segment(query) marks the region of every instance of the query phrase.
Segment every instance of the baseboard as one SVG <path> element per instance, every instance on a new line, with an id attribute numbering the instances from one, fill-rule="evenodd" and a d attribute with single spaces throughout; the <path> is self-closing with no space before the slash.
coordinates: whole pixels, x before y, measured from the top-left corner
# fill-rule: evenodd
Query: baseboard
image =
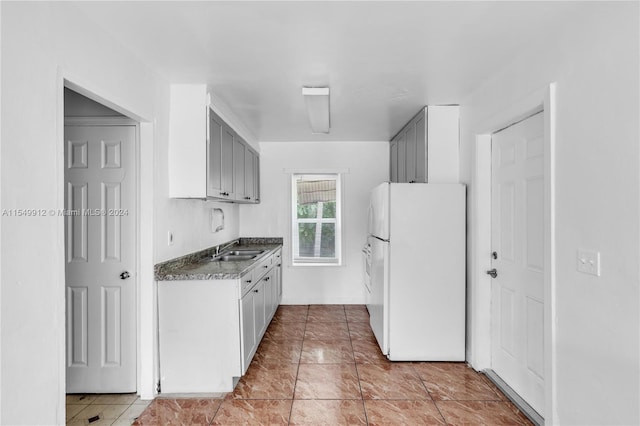
<path id="1" fill-rule="evenodd" d="M 491 369 L 486 369 L 481 372 L 486 375 L 488 379 L 496 385 L 505 395 L 527 418 L 537 426 L 544 426 L 544 418 L 536 411 Z"/>
<path id="2" fill-rule="evenodd" d="M 298 299 L 298 298 L 287 299 L 283 298 L 280 304 L 283 305 L 365 305 L 366 302 L 364 300 L 356 299 L 348 298 L 350 299 L 335 299 L 331 298 L 313 299 L 302 298 Z"/>

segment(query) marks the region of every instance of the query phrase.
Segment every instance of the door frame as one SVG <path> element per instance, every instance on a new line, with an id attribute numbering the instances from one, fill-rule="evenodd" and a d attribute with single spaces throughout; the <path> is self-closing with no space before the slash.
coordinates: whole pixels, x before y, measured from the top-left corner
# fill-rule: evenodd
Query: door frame
<path id="1" fill-rule="evenodd" d="M 136 371 L 137 392 L 142 399 L 153 399 L 156 394 L 157 370 L 157 355 L 154 349 L 157 345 L 154 277 L 153 272 L 153 227 L 154 221 L 153 198 L 153 151 L 155 120 L 135 112 L 135 108 L 128 108 L 108 99 L 119 99 L 118 95 L 87 78 L 83 78 L 58 66 L 57 75 L 57 87 L 58 99 L 56 120 L 58 124 L 56 139 L 61 142 L 56 147 L 57 181 L 59 186 L 57 204 L 58 209 L 64 209 L 64 134 L 64 91 L 65 87 L 73 90 L 124 115 L 137 123 L 137 133 L 135 150 L 136 162 L 136 179 L 135 184 L 137 217 L 135 222 L 136 230 L 136 262 L 137 274 L 135 283 L 136 289 Z M 66 344 L 65 307 L 66 303 L 65 258 L 65 226 L 63 217 L 58 217 L 58 226 L 59 266 L 56 273 L 60 297 L 56 300 L 57 311 L 62 313 L 58 325 L 62 331 L 57 350 L 59 362 L 59 372 L 60 406 L 64 408 L 66 388 Z"/>
<path id="2" fill-rule="evenodd" d="M 544 344 L 545 404 L 544 413 L 540 413 L 548 424 L 557 423 L 556 386 L 557 382 L 556 361 L 557 355 L 555 322 L 557 318 L 555 296 L 556 277 L 555 186 L 556 104 L 556 83 L 551 83 L 487 119 L 474 129 L 475 141 L 475 160 L 472 178 L 473 198 L 470 203 L 471 228 L 470 239 L 470 262 L 468 300 L 470 319 L 468 333 L 467 362 L 478 371 L 491 369 L 491 279 L 485 272 L 491 268 L 491 162 L 491 146 L 492 134 L 533 114 L 542 111 L 544 115 L 544 174 L 545 180 L 544 203 L 544 304 Z"/>

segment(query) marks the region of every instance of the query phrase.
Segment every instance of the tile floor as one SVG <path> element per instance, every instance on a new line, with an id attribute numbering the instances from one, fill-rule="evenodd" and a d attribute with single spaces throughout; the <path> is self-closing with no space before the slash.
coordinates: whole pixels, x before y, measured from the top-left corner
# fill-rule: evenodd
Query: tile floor
<path id="1" fill-rule="evenodd" d="M 233 392 L 222 398 L 174 399 L 163 397 L 155 399 L 135 421 L 135 425 L 410 425 L 531 425 L 525 416 L 487 379 L 462 363 L 434 362 L 391 362 L 381 355 L 369 325 L 368 313 L 363 305 L 322 305 L 300 306 L 283 305 L 279 307 L 246 374 Z M 88 412 L 81 416 L 84 410 L 71 418 L 70 422 L 86 420 Z M 116 424 L 125 424 L 125 410 Z M 100 408 L 106 415 L 109 409 Z M 135 400 L 128 409 L 136 406 Z"/>
<path id="2" fill-rule="evenodd" d="M 71 394 L 66 396 L 66 424 L 76 426 L 84 425 L 101 426 L 111 425 L 118 426 L 129 426 L 140 416 L 150 403 L 151 401 L 141 401 L 136 394 L 107 394 L 103 395 L 89 394 Z"/>

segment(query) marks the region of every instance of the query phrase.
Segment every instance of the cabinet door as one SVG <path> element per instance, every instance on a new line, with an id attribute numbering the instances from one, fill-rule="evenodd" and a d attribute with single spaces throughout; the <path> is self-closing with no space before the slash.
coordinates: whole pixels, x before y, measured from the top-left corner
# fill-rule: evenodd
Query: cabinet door
<path id="1" fill-rule="evenodd" d="M 255 301 L 254 292 L 250 291 L 241 299 L 242 341 L 243 372 L 245 372 L 249 365 L 253 356 L 254 351 L 257 344 L 257 339 L 255 325 Z"/>
<path id="2" fill-rule="evenodd" d="M 246 151 L 245 143 L 236 134 L 233 143 L 233 177 L 234 199 L 237 200 L 244 201 L 245 193 L 245 149 Z"/>
<path id="3" fill-rule="evenodd" d="M 247 202 L 251 202 L 255 201 L 255 194 L 254 187 L 255 183 L 254 174 L 254 158 L 255 154 L 247 147 L 245 147 L 245 155 L 244 176 L 245 194 L 244 198 Z"/>
<path id="4" fill-rule="evenodd" d="M 406 154 L 406 159 L 405 163 L 406 167 L 406 181 L 411 183 L 416 182 L 416 134 L 415 123 L 410 123 L 407 129 L 404 134 L 405 143 L 406 149 L 405 156 Z"/>
<path id="5" fill-rule="evenodd" d="M 265 291 L 265 279 L 268 275 L 268 274 L 264 277 L 263 277 L 254 290 L 254 296 L 255 300 L 254 304 L 255 308 L 255 325 L 256 335 L 259 339 L 263 334 L 266 329 L 265 316 L 266 304 Z"/>
<path id="6" fill-rule="evenodd" d="M 264 286 L 265 308 L 265 316 L 264 331 L 266 331 L 266 327 L 268 326 L 274 310 L 274 291 L 273 268 L 267 275 L 264 279 Z"/>
<path id="7" fill-rule="evenodd" d="M 253 172 L 254 182 L 254 201 L 259 204 L 260 200 L 260 159 L 258 154 L 255 154 L 253 158 L 253 168 L 254 168 Z"/>
<path id="8" fill-rule="evenodd" d="M 210 110 L 208 112 L 209 119 L 207 146 L 207 196 L 214 197 L 218 197 L 222 191 L 222 172 L 221 168 L 222 164 L 222 136 L 223 124 L 219 117 Z"/>
<path id="9" fill-rule="evenodd" d="M 274 310 L 277 309 L 282 299 L 282 253 L 280 250 L 276 255 L 274 261 L 275 265 L 274 268 L 275 272 L 274 277 L 275 284 L 274 285 L 276 289 L 275 305 Z"/>
<path id="10" fill-rule="evenodd" d="M 397 165 L 398 161 L 398 140 L 393 140 L 390 145 L 390 182 L 398 182 L 398 169 Z"/>
<path id="11" fill-rule="evenodd" d="M 221 162 L 221 182 L 222 190 L 220 196 L 223 198 L 234 198 L 233 190 L 234 166 L 234 158 L 233 154 L 234 146 L 234 132 L 228 127 L 223 125 L 222 133 Z"/>
<path id="12" fill-rule="evenodd" d="M 405 135 L 403 132 L 398 139 L 398 149 L 397 172 L 397 176 L 398 180 L 396 181 L 402 183 L 407 182 L 406 177 L 406 146 Z"/>
<path id="13" fill-rule="evenodd" d="M 418 118 L 415 125 L 416 135 L 416 174 L 415 181 L 427 183 L 427 157 L 428 153 L 427 146 L 427 135 L 426 128 L 427 118 L 426 114 L 421 114 Z"/>

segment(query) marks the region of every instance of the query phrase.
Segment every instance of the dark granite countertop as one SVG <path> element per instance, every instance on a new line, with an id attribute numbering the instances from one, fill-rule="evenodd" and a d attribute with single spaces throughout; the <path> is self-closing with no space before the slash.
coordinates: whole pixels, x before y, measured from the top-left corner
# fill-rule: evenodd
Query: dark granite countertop
<path id="1" fill-rule="evenodd" d="M 156 281 L 214 280 L 223 279 L 237 279 L 252 268 L 255 264 L 281 247 L 283 242 L 283 238 L 241 238 L 219 245 L 220 248 L 237 240 L 237 243 L 222 251 L 245 249 L 265 250 L 265 252 L 253 260 L 218 262 L 210 260 L 214 257 L 217 245 L 212 247 L 155 265 L 154 272 Z"/>

